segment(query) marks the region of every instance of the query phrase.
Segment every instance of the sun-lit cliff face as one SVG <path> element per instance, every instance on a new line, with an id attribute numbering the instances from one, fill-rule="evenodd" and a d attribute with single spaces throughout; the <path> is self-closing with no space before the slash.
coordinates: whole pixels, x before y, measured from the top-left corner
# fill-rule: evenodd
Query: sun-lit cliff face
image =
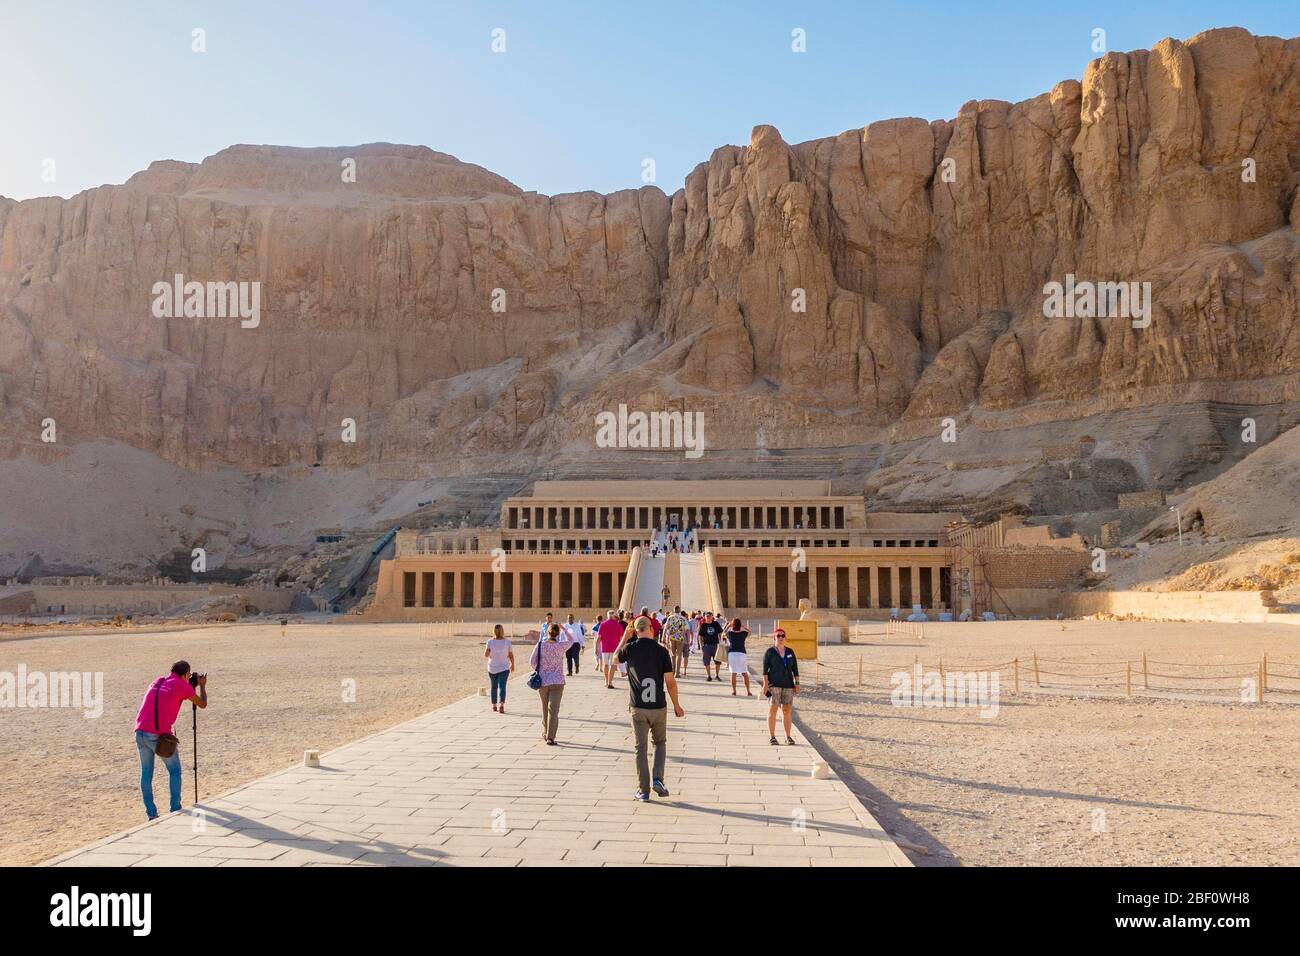
<path id="1" fill-rule="evenodd" d="M 670 198 L 656 188 L 543 197 L 429 148 L 380 144 L 347 148 L 231 147 L 197 165 L 160 161 L 127 182 L 64 199 L 0 200 L 0 455 L 54 458 L 79 442 L 110 438 L 190 470 L 224 464 L 249 471 L 284 464 L 389 467 L 431 462 L 448 475 L 488 462 L 539 471 L 593 448 L 595 414 L 623 403 L 703 411 L 713 450 L 837 448 L 931 436 L 944 415 L 994 430 L 1014 449 L 1020 425 L 1190 402 L 1276 403 L 1300 398 L 1300 234 L 1300 42 L 1226 29 L 1094 61 L 1084 75 L 1026 102 L 970 101 L 953 121 L 893 120 L 792 146 L 772 127 L 756 127 L 748 147 L 722 146 Z M 1148 326 L 1122 318 L 1043 318 L 1044 284 L 1068 280 L 1149 283 Z M 258 284 L 259 319 L 158 317 L 155 285 L 182 281 Z M 44 419 L 58 422 L 58 447 L 39 442 Z M 341 440 L 344 418 L 356 422 L 356 442 Z"/>

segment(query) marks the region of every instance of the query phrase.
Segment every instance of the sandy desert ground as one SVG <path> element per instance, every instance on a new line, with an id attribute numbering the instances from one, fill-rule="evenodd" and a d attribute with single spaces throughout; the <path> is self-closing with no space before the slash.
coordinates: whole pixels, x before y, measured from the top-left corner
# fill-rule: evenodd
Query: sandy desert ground
<path id="1" fill-rule="evenodd" d="M 1100 698 L 1033 693 L 1027 667 L 1022 672 L 1022 694 L 1012 694 L 1010 669 L 1001 670 L 998 714 L 984 718 L 973 708 L 898 707 L 890 704 L 890 671 L 867 672 L 865 686 L 857 687 L 857 665 L 910 664 L 916 655 L 932 669 L 943 656 L 946 671 L 1037 654 L 1043 659 L 1116 661 L 1147 652 L 1149 659 L 1214 665 L 1178 669 L 1179 674 L 1225 673 L 1267 651 L 1271 660 L 1300 662 L 1300 628 L 1285 626 L 1069 621 L 927 626 L 923 640 L 880 633 L 864 644 L 822 648 L 821 685 L 801 695 L 796 709 L 805 725 L 834 756 L 832 763 L 888 830 L 930 852 L 912 854 L 918 865 L 1295 865 L 1300 863 L 1300 710 L 1300 693 L 1269 695 L 1277 703 L 1254 704 L 1124 696 L 1123 684 Z M 1225 701 L 1240 700 L 1237 690 L 1217 691 Z"/>
<path id="2" fill-rule="evenodd" d="M 30 671 L 103 671 L 104 705 L 103 717 L 87 719 L 73 709 L 0 709 L 0 865 L 35 863 L 108 834 L 145 822 L 138 791 L 138 761 L 133 741 L 134 719 L 148 683 L 182 657 L 209 674 L 210 707 L 198 713 L 201 800 L 301 760 L 303 749 L 326 749 L 357 739 L 474 693 L 486 681 L 477 637 L 432 638 L 421 625 L 291 625 L 282 639 L 278 623 L 142 632 L 126 630 L 21 639 L 0 635 L 0 671 L 15 672 L 21 663 Z M 192 803 L 191 716 L 187 705 L 177 723 L 184 769 L 184 804 Z M 166 773 L 160 765 L 155 772 L 155 800 L 166 807 Z M 355 703 L 344 702 L 345 680 L 355 680 Z M 522 681 L 514 682 L 514 692 L 527 691 Z M 526 659 L 516 675 L 527 674 Z"/>
<path id="3" fill-rule="evenodd" d="M 1097 699 L 1032 693 L 1026 673 L 1018 696 L 1003 673 L 997 717 L 982 718 L 976 710 L 891 707 L 887 671 L 868 672 L 868 687 L 857 687 L 857 667 L 944 659 L 947 668 L 1030 656 L 1111 661 L 1146 650 L 1152 659 L 1215 664 L 1258 659 L 1300 661 L 1300 628 L 1260 625 L 1024 622 L 1007 624 L 929 625 L 921 641 L 901 635 L 865 634 L 852 646 L 824 647 L 817 685 L 800 696 L 797 711 L 844 778 L 892 833 L 930 852 L 912 854 L 920 865 L 1177 864 L 1300 864 L 1300 706 L 1112 697 Z M 200 715 L 200 795 L 205 798 L 300 760 L 303 749 L 336 747 L 475 692 L 484 682 L 479 637 L 465 624 L 463 636 L 434 635 L 426 625 L 291 625 L 283 639 L 275 623 L 154 631 L 0 637 L 0 671 L 103 671 L 104 716 L 93 720 L 67 709 L 0 709 L 0 864 L 31 864 L 142 821 L 131 728 L 141 696 L 150 679 L 180 656 L 211 673 L 212 706 Z M 185 802 L 191 801 L 189 709 L 178 723 L 185 766 Z M 520 708 L 524 704 L 523 661 L 512 690 Z M 356 702 L 343 701 L 345 680 L 356 680 Z M 165 800 L 165 776 L 159 767 L 155 794 Z"/>

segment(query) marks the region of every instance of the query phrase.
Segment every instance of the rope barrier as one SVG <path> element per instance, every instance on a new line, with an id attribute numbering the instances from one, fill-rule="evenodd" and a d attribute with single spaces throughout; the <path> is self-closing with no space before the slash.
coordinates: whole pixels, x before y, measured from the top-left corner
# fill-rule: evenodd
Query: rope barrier
<path id="1" fill-rule="evenodd" d="M 1148 659 L 1148 663 L 1166 666 L 1193 667 L 1203 668 L 1206 667 L 1258 667 L 1258 661 L 1240 662 L 1230 662 L 1203 664 L 1176 662 L 1160 661 L 1152 659 Z M 1274 663 L 1270 661 L 1270 666 Z"/>
<path id="2" fill-rule="evenodd" d="M 1178 680 L 1230 680 L 1251 677 L 1257 677 L 1257 674 L 1232 674 L 1210 675 L 1174 675 L 1151 672 L 1150 676 Z"/>
<path id="3" fill-rule="evenodd" d="M 1140 659 L 1104 660 L 1089 660 L 1052 659 L 1039 656 L 1038 660 L 1042 662 L 1073 665 L 1123 665 L 1131 663 L 1138 663 Z"/>
<path id="4" fill-rule="evenodd" d="M 923 661 L 917 656 L 910 662 L 868 664 L 860 655 L 857 664 L 815 661 L 820 668 L 857 672 L 856 686 L 880 686 L 880 675 L 914 671 L 918 667 L 928 673 L 937 672 L 944 681 L 951 673 L 990 672 L 1013 668 L 1012 686 L 1018 693 L 1022 666 L 1035 686 L 1062 689 L 1124 689 L 1125 695 L 1133 696 L 1135 679 L 1138 693 L 1153 690 L 1238 690 L 1242 680 L 1256 680 L 1255 700 L 1262 701 L 1271 681 L 1300 682 L 1300 674 L 1281 673 L 1278 668 L 1293 668 L 1300 672 L 1300 663 L 1273 661 L 1264 653 L 1259 661 L 1217 663 L 1152 661 L 1143 654 L 1140 658 L 1121 660 L 1090 660 L 1038 658 L 1034 653 L 1030 659 L 992 663 L 938 660 L 934 665 Z M 1151 664 L 1173 668 L 1208 669 L 1242 668 L 1243 671 L 1209 674 L 1151 672 Z M 1079 669 L 1074 671 L 1051 671 L 1038 666 L 1043 662 Z M 1152 688 L 1151 678 L 1175 683 L 1171 686 Z M 1300 688 L 1274 688 L 1286 694 L 1300 692 Z M 1187 682 L 1228 682 L 1205 687 Z"/>

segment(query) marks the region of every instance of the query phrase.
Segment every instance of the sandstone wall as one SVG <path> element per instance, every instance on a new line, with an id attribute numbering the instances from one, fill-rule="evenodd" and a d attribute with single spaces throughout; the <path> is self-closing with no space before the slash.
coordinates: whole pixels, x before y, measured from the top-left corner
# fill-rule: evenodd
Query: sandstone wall
<path id="1" fill-rule="evenodd" d="M 1054 586 L 1063 588 L 1075 585 L 1081 572 L 1090 566 L 1092 559 L 1091 552 L 1049 547 L 1037 548 L 986 549 L 980 555 L 987 560 L 986 580 L 1000 592 L 1004 589 L 1038 588 Z"/>
<path id="2" fill-rule="evenodd" d="M 1300 41 L 1254 38 L 1241 30 L 1222 30 L 1128 54 L 1109 54 L 1091 63 L 1084 76 L 1025 103 L 968 102 L 954 121 L 890 120 L 792 148 L 770 126 L 756 129 L 748 149 L 724 146 L 694 172 L 674 200 L 663 327 L 672 340 L 689 343 L 683 378 L 693 382 L 709 357 L 722 354 L 741 383 L 751 378 L 775 382 L 796 401 L 860 408 L 876 421 L 957 413 L 974 403 L 996 408 L 1190 381 L 1295 372 L 1300 353 L 1296 314 L 1295 176 L 1300 165 Z M 1151 281 L 1155 300 L 1153 325 L 1140 332 L 1119 320 L 1043 320 L 1042 285 L 1071 272 L 1082 278 Z M 807 315 L 790 312 L 793 290 L 807 291 Z M 1242 182 L 1242 162 L 1254 160 L 1258 181 Z"/>
<path id="3" fill-rule="evenodd" d="M 56 418 L 65 442 L 110 436 L 191 467 L 217 461 L 253 466 L 299 461 L 353 463 L 417 457 L 439 443 L 502 449 L 523 442 L 572 384 L 564 366 L 598 336 L 626 345 L 651 330 L 665 268 L 668 200 L 658 189 L 552 197 L 526 194 L 490 173 L 467 185 L 467 165 L 447 184 L 438 179 L 448 159 L 423 148 L 375 146 L 344 150 L 233 147 L 200 165 L 158 164 L 123 186 L 89 190 L 73 198 L 0 203 L 0 400 L 6 409 L 4 432 L 34 442 L 44 417 Z M 260 282 L 260 326 L 243 329 L 237 319 L 154 318 L 152 286 L 179 273 L 192 280 Z M 348 193 L 343 183 L 312 193 L 316 180 L 338 181 L 339 156 L 355 156 L 362 193 Z M 358 423 L 357 444 L 339 441 L 345 416 Z M 491 312 L 493 291 L 505 290 L 506 313 Z"/>
<path id="4" fill-rule="evenodd" d="M 1101 614 L 1139 618 L 1145 620 L 1278 623 L 1300 623 L 1300 615 L 1280 613 L 1264 603 L 1263 592 L 1201 591 L 1100 591 L 1063 595 L 1061 605 L 1068 616 L 1077 617 Z"/>
<path id="5" fill-rule="evenodd" d="M 283 613 L 290 609 L 294 596 L 292 589 L 253 589 L 216 585 L 175 585 L 164 587 L 142 587 L 127 585 L 101 586 L 36 586 L 20 592 L 13 606 L 0 601 L 0 613 L 61 614 L 160 614 L 210 596 L 236 595 L 262 613 Z"/>
<path id="6" fill-rule="evenodd" d="M 1135 509 L 1145 509 L 1160 508 L 1166 504 L 1165 492 L 1160 490 L 1138 492 L 1123 493 L 1118 496 L 1118 508 L 1122 510 Z"/>
<path id="7" fill-rule="evenodd" d="M 316 461 L 385 465 L 528 448 L 534 457 L 578 439 L 590 446 L 593 412 L 626 399 L 650 407 L 707 407 L 715 447 L 803 447 L 861 441 L 864 427 L 956 413 L 1100 399 L 1133 405 L 1146 390 L 1294 376 L 1300 363 L 1300 248 L 1294 228 L 1300 160 L 1300 43 L 1227 29 L 1092 61 L 1084 75 L 1026 102 L 969 101 L 954 120 L 895 119 L 792 147 L 772 127 L 757 127 L 748 147 L 720 147 L 671 199 L 655 188 L 543 197 L 431 149 L 380 144 L 340 150 L 234 146 L 198 165 L 161 161 L 128 182 L 62 200 L 0 201 L 0 454 L 34 443 L 42 418 L 55 417 L 66 440 L 113 437 L 191 468 L 217 461 L 247 466 Z M 1121 320 L 1043 320 L 1042 286 L 1071 272 L 1082 278 L 1151 281 L 1155 301 L 1152 327 L 1137 331 Z M 263 317 L 257 330 L 227 320 L 157 319 L 150 314 L 152 284 L 180 273 L 191 279 L 262 282 Z M 338 440 L 343 417 L 358 421 L 357 444 Z M 357 182 L 343 183 L 339 163 L 356 159 Z M 491 311 L 494 289 L 505 291 L 507 312 Z M 791 312 L 792 293 L 802 289 L 808 310 Z M 1256 181 L 1242 182 L 1242 161 L 1254 161 Z"/>

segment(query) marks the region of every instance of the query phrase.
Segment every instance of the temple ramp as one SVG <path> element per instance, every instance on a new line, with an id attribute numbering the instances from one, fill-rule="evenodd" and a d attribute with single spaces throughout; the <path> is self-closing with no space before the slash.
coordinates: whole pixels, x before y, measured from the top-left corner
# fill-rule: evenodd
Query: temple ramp
<path id="1" fill-rule="evenodd" d="M 674 603 L 680 604 L 684 611 L 713 611 L 721 614 L 723 609 L 714 607 L 707 566 L 705 556 L 698 554 L 684 554 L 676 556 L 680 558 L 679 573 L 679 594 L 674 599 Z"/>
<path id="2" fill-rule="evenodd" d="M 655 611 L 662 603 L 662 593 L 668 556 L 662 555 L 653 557 L 643 552 L 641 559 L 635 585 L 632 591 L 633 598 L 630 607 L 625 609 L 636 614 L 643 606 Z"/>

